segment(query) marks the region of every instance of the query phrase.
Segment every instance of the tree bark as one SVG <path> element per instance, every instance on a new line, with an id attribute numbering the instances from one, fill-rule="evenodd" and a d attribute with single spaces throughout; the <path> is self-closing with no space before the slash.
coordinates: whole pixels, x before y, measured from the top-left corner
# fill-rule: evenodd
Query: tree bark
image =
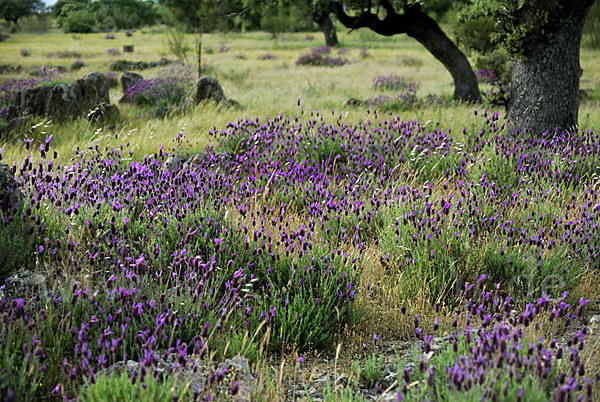
<path id="1" fill-rule="evenodd" d="M 339 43 L 334 25 L 329 14 L 330 13 L 325 13 L 315 18 L 315 22 L 319 25 L 320 30 L 323 32 L 325 40 L 326 45 L 331 47 L 338 46 Z"/>
<path id="2" fill-rule="evenodd" d="M 398 14 L 389 1 L 382 0 L 381 4 L 386 11 L 386 16 L 382 19 L 369 11 L 364 12 L 356 16 L 348 16 L 340 3 L 335 3 L 338 18 L 343 25 L 349 28 L 354 29 L 366 27 L 381 35 L 388 36 L 399 34 L 406 34 L 419 42 L 437 59 L 442 63 L 452 76 L 455 89 L 453 97 L 457 100 L 471 102 L 481 102 L 481 95 L 477 79 L 469 62 L 464 54 L 450 38 L 446 35 L 437 22 L 422 11 L 420 6 L 416 5 L 405 6 L 403 14 Z"/>
<path id="3" fill-rule="evenodd" d="M 522 130 L 538 135 L 548 131 L 553 132 L 574 129 L 578 125 L 579 92 L 580 78 L 582 71 L 580 64 L 580 45 L 585 17 L 594 0 L 570 0 L 561 7 L 554 7 L 543 30 L 552 34 L 531 36 L 536 39 L 526 44 L 520 57 L 513 57 L 513 66 L 507 127 L 509 131 Z M 529 13 L 525 12 L 521 15 L 526 18 Z"/>

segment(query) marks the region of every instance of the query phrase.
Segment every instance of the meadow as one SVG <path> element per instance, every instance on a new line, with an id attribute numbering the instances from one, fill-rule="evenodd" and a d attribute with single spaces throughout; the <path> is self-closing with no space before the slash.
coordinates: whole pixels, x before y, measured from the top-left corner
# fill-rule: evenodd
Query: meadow
<path id="1" fill-rule="evenodd" d="M 504 130 L 504 112 L 452 101 L 453 86 L 449 73 L 415 41 L 405 37 L 384 38 L 363 30 L 339 34 L 342 45 L 327 54 L 347 61 L 338 66 L 297 66 L 297 60 L 322 45 L 320 33 L 282 34 L 275 38 L 265 33 L 203 34 L 203 73 L 218 78 L 227 96 L 240 102 L 240 109 L 206 102 L 156 120 L 150 107 L 119 103 L 120 119 L 105 126 L 82 119 L 61 123 L 42 118 L 0 140 L 1 161 L 12 166 L 24 195 L 23 202 L 2 216 L 0 276 L 19 274 L 34 279 L 6 281 L 1 288 L 0 393 L 7 400 L 65 399 L 102 400 L 107 395 L 180 400 L 429 400 L 595 400 L 599 394 L 600 201 L 598 197 L 600 174 L 600 54 L 583 48 L 581 87 L 589 92 L 581 104 L 578 131 L 536 136 Z M 58 75 L 66 83 L 93 71 L 109 72 L 109 63 L 119 59 L 146 61 L 172 57 L 163 28 L 111 34 L 17 34 L 2 43 L 0 64 L 20 64 L 26 72 L 2 78 L 28 78 L 27 70 L 82 61 L 84 67 Z M 255 381 L 246 383 L 217 364 L 238 355 L 248 359 Z M 174 67 L 179 75 L 197 71 L 193 49 L 187 56 L 188 69 L 173 66 L 140 71 L 144 78 L 163 77 Z M 107 369 L 127 360 L 137 362 L 136 369 L 109 377 Z M 118 85 L 109 93 L 114 104 L 123 94 Z M 134 54 L 121 54 L 122 45 L 135 45 Z M 190 381 L 190 371 L 206 380 Z M 198 37 L 186 37 L 191 48 Z"/>

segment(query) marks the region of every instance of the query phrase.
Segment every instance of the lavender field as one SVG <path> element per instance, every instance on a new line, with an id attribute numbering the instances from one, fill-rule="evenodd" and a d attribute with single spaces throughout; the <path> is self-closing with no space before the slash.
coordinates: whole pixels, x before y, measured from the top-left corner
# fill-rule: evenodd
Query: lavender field
<path id="1" fill-rule="evenodd" d="M 2 140 L 8 167 L 15 177 L 23 197 L 1 206 L 0 242 L 0 302 L 0 394 L 3 400 L 223 400 L 548 401 L 598 400 L 600 393 L 600 290 L 600 135 L 592 123 L 570 132 L 533 136 L 524 130 L 508 132 L 504 116 L 481 105 L 455 105 L 416 75 L 387 72 L 364 77 L 363 102 L 357 107 L 330 99 L 319 105 L 319 94 L 290 92 L 280 114 L 264 87 L 260 93 L 266 109 L 231 90 L 246 108 L 221 109 L 203 104 L 180 116 L 168 116 L 161 126 L 131 130 L 133 120 L 147 121 L 144 108 L 126 105 L 122 125 L 96 127 L 86 122 L 40 124 Z M 333 58 L 335 66 L 303 67 L 302 75 L 332 67 L 356 76 L 359 66 L 338 66 L 348 52 L 330 55 L 313 49 L 313 55 Z M 278 57 L 301 58 L 303 50 L 255 49 L 262 63 L 279 63 Z M 203 107 L 216 116 L 194 127 Z M 153 139 L 150 132 L 175 128 L 171 124 L 184 126 Z M 597 105 L 585 104 L 595 123 Z M 84 127 L 85 138 L 77 139 L 76 128 Z M 25 81 L 12 81 L 10 85 L 30 85 Z M 162 81 L 151 77 L 144 85 Z"/>

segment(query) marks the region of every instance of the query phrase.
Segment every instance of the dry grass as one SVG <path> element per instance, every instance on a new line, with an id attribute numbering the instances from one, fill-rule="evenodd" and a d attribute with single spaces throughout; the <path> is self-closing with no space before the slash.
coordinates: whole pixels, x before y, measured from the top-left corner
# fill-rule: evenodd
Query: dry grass
<path id="1" fill-rule="evenodd" d="M 208 130 L 214 127 L 221 128 L 228 122 L 239 118 L 272 117 L 281 113 L 290 116 L 313 110 L 328 111 L 332 109 L 347 114 L 346 121 L 350 123 L 373 118 L 364 108 L 354 109 L 343 106 L 348 98 L 366 99 L 377 94 L 371 87 L 371 79 L 377 75 L 395 73 L 421 81 L 420 95 L 431 93 L 450 97 L 453 91 L 451 77 L 444 67 L 412 39 L 404 36 L 383 38 L 363 32 L 340 33 L 341 44 L 350 50 L 343 56 L 352 61 L 348 65 L 336 68 L 320 67 L 296 67 L 295 62 L 300 55 L 321 44 L 319 35 L 315 40 L 307 41 L 302 33 L 285 35 L 285 40 L 274 41 L 267 33 L 227 34 L 204 34 L 202 38 L 203 46 L 203 64 L 208 64 L 212 69 L 208 71 L 219 79 L 227 96 L 239 101 L 244 106 L 242 111 L 208 104 L 197 106 L 187 113 L 162 120 L 152 119 L 152 112 L 127 105 L 120 106 L 121 122 L 115 127 L 99 127 L 83 119 L 62 124 L 51 122 L 0 140 L 4 160 L 20 162 L 27 153 L 21 140 L 25 137 L 43 138 L 47 134 L 55 134 L 55 144 L 61 156 L 67 157 L 75 146 L 83 146 L 92 141 L 101 140 L 102 145 L 117 145 L 121 141 L 104 134 L 127 133 L 138 158 L 155 151 L 162 145 L 168 148 L 173 137 L 184 130 L 195 151 L 204 148 L 209 141 Z M 77 72 L 67 72 L 65 81 L 72 81 L 88 72 L 95 71 L 109 72 L 109 62 L 121 58 L 150 61 L 163 57 L 169 57 L 165 31 L 160 29 L 136 31 L 130 39 L 123 33 L 116 33 L 116 40 L 106 40 L 103 34 L 86 34 L 72 35 L 52 33 L 42 35 L 18 34 L 2 44 L 4 63 L 20 64 L 26 70 L 34 66 L 61 65 L 68 67 L 75 59 L 48 58 L 48 54 L 60 51 L 74 51 L 81 54 L 86 66 Z M 474 107 L 467 105 L 440 108 L 432 108 L 403 113 L 407 119 L 414 119 L 439 121 L 442 127 L 460 127 L 472 120 Z M 599 81 L 598 54 L 582 49 L 582 88 Z M 600 123 L 598 105 L 584 104 L 580 110 L 581 122 L 586 128 L 597 127 Z M 124 44 L 134 44 L 136 53 L 109 57 L 106 49 L 115 48 L 121 49 Z M 158 68 L 141 72 L 147 79 L 160 73 Z M 258 56 L 265 53 L 275 54 L 276 60 L 257 60 Z M 121 89 L 110 90 L 113 103 L 122 96 Z M 363 47 L 369 48 L 370 57 L 363 59 L 358 55 Z M 24 58 L 19 53 L 22 48 L 30 49 L 32 55 Z M 219 52 L 221 45 L 227 45 L 231 50 L 223 53 Z M 193 44 L 196 38 L 190 35 L 187 39 L 189 44 Z M 302 98 L 301 107 L 297 106 L 297 98 Z M 37 119 L 35 123 L 48 123 L 42 119 Z M 187 60 L 194 64 L 193 56 Z"/>

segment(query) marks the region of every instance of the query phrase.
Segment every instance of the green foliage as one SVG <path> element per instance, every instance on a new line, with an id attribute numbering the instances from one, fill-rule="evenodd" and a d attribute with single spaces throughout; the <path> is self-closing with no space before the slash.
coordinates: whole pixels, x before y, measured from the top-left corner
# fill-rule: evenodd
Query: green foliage
<path id="1" fill-rule="evenodd" d="M 248 361 L 250 365 L 257 363 L 259 356 L 259 342 L 255 332 L 254 336 L 247 331 L 236 331 L 236 332 L 227 336 L 215 337 L 212 347 L 219 359 L 228 359 L 238 355 L 245 357 Z"/>
<path id="2" fill-rule="evenodd" d="M 174 56 L 180 61 L 185 63 L 187 59 L 187 53 L 192 49 L 187 42 L 185 37 L 185 33 L 178 29 L 174 28 L 168 30 L 166 38 L 168 48 L 170 53 Z"/>
<path id="3" fill-rule="evenodd" d="M 289 21 L 287 17 L 281 14 L 268 13 L 270 14 L 264 14 L 261 20 L 261 27 L 267 32 L 271 33 L 273 38 L 277 38 L 278 34 L 279 34 L 285 31 L 289 28 Z"/>
<path id="4" fill-rule="evenodd" d="M 38 11 L 43 7 L 43 3 L 39 0 L 0 0 L 0 18 L 12 22 L 16 24 L 20 18 L 28 16 L 33 14 Z"/>
<path id="5" fill-rule="evenodd" d="M 20 218 L 20 214 L 16 214 L 10 223 L 3 223 L 0 219 L 0 279 L 3 278 L 12 271 L 16 269 L 28 266 L 35 250 L 33 237 L 27 234 L 25 229 L 26 225 Z"/>
<path id="6" fill-rule="evenodd" d="M 484 382 L 468 389 L 462 388 L 459 394 L 448 375 L 441 374 L 444 370 L 453 368 L 456 362 L 460 362 L 461 356 L 467 355 L 467 347 L 473 347 L 473 343 L 469 346 L 462 337 L 458 342 L 457 352 L 455 352 L 452 345 L 446 344 L 441 350 L 436 352 L 430 359 L 424 358 L 422 351 L 416 345 L 412 350 L 412 362 L 408 363 L 404 362 L 399 365 L 398 374 L 400 378 L 408 364 L 412 365 L 410 371 L 408 384 L 414 384 L 402 400 L 418 401 L 425 400 L 438 400 L 443 401 L 456 400 L 472 402 L 484 400 L 484 394 L 488 387 L 492 386 L 497 395 L 503 395 L 504 400 L 511 401 L 520 399 L 519 395 L 523 394 L 522 400 L 530 402 L 537 402 L 548 401 L 552 395 L 547 395 L 544 386 L 538 382 L 530 372 L 524 372 L 520 378 L 513 375 L 509 375 L 507 371 L 492 370 L 487 374 Z M 428 380 L 429 375 L 426 371 L 422 372 L 417 369 L 423 358 L 429 368 L 439 373 L 432 380 Z M 521 354 L 525 354 L 528 348 L 521 345 Z M 552 383 L 554 376 L 550 375 L 545 383 Z"/>
<path id="7" fill-rule="evenodd" d="M 377 357 L 375 353 L 374 353 L 364 361 L 364 368 L 361 369 L 360 365 L 360 361 L 353 362 L 352 368 L 354 372 L 357 376 L 359 380 L 362 385 L 368 388 L 373 388 L 376 383 L 380 383 L 383 381 L 385 372 L 384 372 L 382 364 L 383 360 L 382 356 Z"/>
<path id="8" fill-rule="evenodd" d="M 134 28 L 155 23 L 159 17 L 154 7 L 153 2 L 146 0 L 100 0 L 91 2 L 87 0 L 59 0 L 52 8 L 58 24 L 64 32 L 79 33 L 88 33 L 93 31 L 98 28 L 115 28 L 119 29 Z"/>
<path id="9" fill-rule="evenodd" d="M 94 384 L 88 384 L 82 390 L 79 397 L 82 402 L 127 401 L 143 401 L 170 402 L 175 400 L 174 395 L 185 400 L 189 393 L 187 388 L 182 384 L 177 382 L 177 377 L 173 376 L 169 377 L 165 376 L 160 381 L 149 375 L 142 381 L 138 375 L 133 385 L 130 376 L 126 371 L 117 376 L 113 372 L 109 377 L 101 376 L 95 380 Z"/>
<path id="10" fill-rule="evenodd" d="M 90 33 L 94 31 L 96 25 L 96 21 L 92 15 L 88 11 L 84 10 L 73 10 L 64 16 L 58 19 L 57 20 L 62 30 L 66 33 Z"/>
<path id="11" fill-rule="evenodd" d="M 583 45 L 589 48 L 596 50 L 600 50 L 600 2 L 596 1 L 592 6 L 588 14 L 584 27 L 582 42 Z"/>
<path id="12" fill-rule="evenodd" d="M 350 324 L 353 288 L 358 282 L 358 273 L 345 256 L 336 255 L 324 249 L 318 250 L 313 249 L 314 258 L 307 255 L 294 259 L 284 256 L 257 259 L 252 263 L 259 279 L 258 285 L 262 284 L 263 288 L 258 297 L 258 305 L 253 312 L 252 320 L 256 325 L 264 319 L 272 323 L 270 347 L 278 351 L 283 347 L 293 345 L 301 352 L 314 348 L 326 348 L 332 345 L 339 330 Z"/>
<path id="13" fill-rule="evenodd" d="M 35 327 L 31 328 L 26 322 L 25 316 L 16 317 L 12 314 L 7 316 L 8 322 L 3 322 L 0 332 L 0 364 L 2 368 L 2 374 L 0 377 L 0 395 L 4 400 L 8 400 L 8 396 L 9 389 L 19 400 L 23 396 L 33 396 L 37 394 L 45 384 L 42 381 L 43 376 L 40 370 L 42 363 L 42 358 L 33 354 L 39 347 L 31 341 L 36 338 Z M 40 317 L 35 317 L 36 321 Z M 4 253 L 4 250 L 0 249 Z"/>
<path id="14" fill-rule="evenodd" d="M 483 54 L 487 53 L 495 47 L 492 38 L 493 34 L 496 30 L 496 24 L 492 17 L 488 15 L 481 15 L 465 13 L 461 13 L 458 18 L 458 22 L 455 27 L 456 42 L 469 54 L 473 51 Z"/>

